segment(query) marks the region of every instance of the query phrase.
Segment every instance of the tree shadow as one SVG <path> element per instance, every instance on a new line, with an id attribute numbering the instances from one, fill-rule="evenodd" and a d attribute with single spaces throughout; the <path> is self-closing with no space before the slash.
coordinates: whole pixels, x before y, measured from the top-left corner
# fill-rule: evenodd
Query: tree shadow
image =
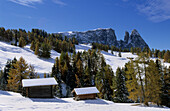
<path id="1" fill-rule="evenodd" d="M 6 91 L 4 91 L 0 90 L 0 96 L 3 95 L 11 96 L 11 94 Z"/>
<path id="2" fill-rule="evenodd" d="M 93 99 L 91 100 L 82 100 L 86 102 L 84 103 L 91 104 L 99 104 L 108 105 L 110 104 L 101 99 Z"/>
<path id="3" fill-rule="evenodd" d="M 101 51 L 101 53 L 102 53 L 109 56 L 117 56 L 115 55 L 105 51 Z"/>
<path id="4" fill-rule="evenodd" d="M 29 98 L 34 102 L 51 102 L 64 103 L 70 103 L 59 98 Z"/>

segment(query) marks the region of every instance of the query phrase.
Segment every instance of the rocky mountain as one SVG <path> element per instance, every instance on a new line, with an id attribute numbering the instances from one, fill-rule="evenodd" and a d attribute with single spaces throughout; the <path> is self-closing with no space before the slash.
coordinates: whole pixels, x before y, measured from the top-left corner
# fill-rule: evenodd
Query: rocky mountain
<path id="1" fill-rule="evenodd" d="M 147 43 L 144 41 L 140 35 L 137 30 L 134 29 L 130 35 L 129 32 L 125 32 L 124 40 L 122 40 L 118 41 L 114 30 L 110 28 L 106 29 L 99 29 L 91 30 L 83 32 L 69 31 L 71 32 L 60 32 L 56 34 L 60 34 L 63 37 L 67 36 L 69 38 L 75 37 L 78 41 L 80 43 L 91 43 L 96 42 L 94 43 L 99 43 L 107 45 L 112 45 L 118 47 L 124 48 L 139 47 L 143 49 L 144 47 L 148 47 Z"/>

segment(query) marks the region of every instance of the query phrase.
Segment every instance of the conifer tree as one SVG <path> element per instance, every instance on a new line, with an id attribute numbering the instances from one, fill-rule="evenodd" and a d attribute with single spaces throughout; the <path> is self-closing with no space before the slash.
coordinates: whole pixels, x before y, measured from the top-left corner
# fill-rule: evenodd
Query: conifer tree
<path id="1" fill-rule="evenodd" d="M 145 98 L 145 102 L 147 102 L 151 101 L 157 104 L 158 105 L 160 105 L 161 101 L 160 95 L 161 93 L 161 81 L 160 83 L 161 76 L 159 72 L 159 70 L 156 64 L 157 63 L 153 63 L 155 62 L 151 60 L 148 65 L 147 70 L 148 71 L 147 76 L 148 83 L 147 90 L 145 92 L 146 97 Z"/>
<path id="2" fill-rule="evenodd" d="M 26 42 L 24 38 L 22 37 L 20 37 L 19 42 L 19 47 L 24 47 L 26 44 Z"/>
<path id="3" fill-rule="evenodd" d="M 42 43 L 42 44 L 39 50 L 39 56 L 41 57 L 50 58 L 51 52 L 51 48 L 49 44 L 47 43 Z"/>
<path id="4" fill-rule="evenodd" d="M 35 55 L 39 55 L 39 42 L 37 42 L 35 48 L 35 53 L 34 51 Z"/>
<path id="5" fill-rule="evenodd" d="M 16 64 L 14 64 L 14 68 L 16 69 L 11 69 L 9 73 L 8 86 L 9 89 L 13 91 L 20 92 L 21 90 L 21 85 L 22 79 L 27 79 L 29 75 L 29 71 L 26 69 L 28 69 L 28 65 L 25 60 L 21 57 L 20 57 L 19 61 L 16 62 Z"/>
<path id="6" fill-rule="evenodd" d="M 88 65 L 85 70 L 85 74 L 83 76 L 83 84 L 84 82 L 83 87 L 90 87 L 92 85 L 91 82 L 90 69 L 89 70 Z"/>
<path id="7" fill-rule="evenodd" d="M 161 95 L 161 105 L 166 105 L 164 106 L 170 107 L 170 101 L 169 103 L 170 97 L 170 93 L 169 95 L 170 89 L 169 90 L 170 82 L 170 66 L 168 70 L 167 67 L 164 67 L 162 80 Z"/>
<path id="8" fill-rule="evenodd" d="M 35 51 L 35 44 L 33 40 L 31 43 L 30 49 L 34 51 Z"/>
<path id="9" fill-rule="evenodd" d="M 37 73 L 36 73 L 33 65 L 29 65 L 29 78 L 32 79 L 37 78 Z"/>
<path id="10" fill-rule="evenodd" d="M 116 86 L 115 97 L 114 101 L 117 102 L 127 102 L 128 100 L 128 96 L 127 98 L 128 94 L 126 87 L 125 80 L 125 76 L 123 70 L 122 70 L 118 67 L 116 71 Z"/>
<path id="11" fill-rule="evenodd" d="M 170 51 L 168 50 L 164 55 L 164 61 L 167 62 L 168 62 L 169 59 L 170 61 Z"/>
<path id="12" fill-rule="evenodd" d="M 128 62 L 126 65 L 127 69 L 126 73 L 126 77 L 127 79 L 126 84 L 129 94 L 128 98 L 131 99 L 136 102 L 138 101 L 139 93 L 138 91 L 139 87 L 137 80 L 137 78 L 135 77 L 137 77 L 136 73 L 134 69 L 134 63 L 131 59 L 131 62 Z"/>
<path id="13" fill-rule="evenodd" d="M 52 77 L 56 77 L 55 78 L 58 84 L 57 87 L 57 95 L 58 97 L 62 97 L 62 92 L 61 79 L 61 73 L 59 69 L 59 61 L 58 56 L 57 58 L 56 56 L 55 63 L 52 68 Z"/>
<path id="14" fill-rule="evenodd" d="M 80 80 L 81 85 L 82 87 L 83 81 L 82 74 L 83 76 L 84 72 L 83 65 L 81 60 L 79 59 L 77 63 L 76 64 L 77 69 L 76 74 L 78 78 L 77 79 L 80 79 L 78 80 L 77 81 L 77 83 L 80 83 L 78 81 Z"/>

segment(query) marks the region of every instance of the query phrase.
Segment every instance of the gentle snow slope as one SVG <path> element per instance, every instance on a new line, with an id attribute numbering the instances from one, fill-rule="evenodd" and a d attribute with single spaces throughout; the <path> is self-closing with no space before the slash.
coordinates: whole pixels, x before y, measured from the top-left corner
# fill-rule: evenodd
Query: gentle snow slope
<path id="1" fill-rule="evenodd" d="M 87 100 L 75 101 L 71 98 L 65 98 L 59 99 L 61 98 L 45 99 L 33 99 L 22 97 L 20 94 L 12 92 L 2 91 L 0 89 L 0 111 L 41 111 L 88 111 L 86 110 L 91 111 L 170 111 L 170 109 L 168 108 L 163 108 L 149 107 L 131 106 L 133 104 L 119 103 L 113 103 L 113 102 L 100 99 L 92 100 Z"/>
<path id="2" fill-rule="evenodd" d="M 22 48 L 10 45 L 9 43 L 5 43 L 0 41 L 0 63 L 2 67 L 4 67 L 8 59 L 13 59 L 15 56 L 18 60 L 21 56 L 27 61 L 27 63 L 31 64 L 35 67 L 35 71 L 39 73 L 38 74 L 48 73 L 51 72 L 52 67 L 55 61 L 55 58 L 60 56 L 60 54 L 53 50 L 51 52 L 51 58 L 47 59 L 43 58 L 38 58 L 34 53 L 31 49 L 30 51 L 30 45 L 25 46 L 27 47 Z M 116 71 L 117 67 L 122 67 L 130 60 L 126 58 L 129 57 L 137 58 L 137 55 L 133 55 L 132 53 L 128 52 L 122 52 L 122 57 L 118 57 L 118 52 L 114 52 L 114 55 L 112 55 L 110 51 L 106 52 L 102 51 L 101 52 L 104 56 L 107 64 L 109 64 L 112 68 L 114 72 Z M 76 52 L 80 51 L 81 52 L 85 50 L 87 51 L 87 50 L 91 48 L 91 46 L 90 45 L 78 44 L 80 45 L 76 45 Z M 167 66 L 170 66 L 170 64 L 168 63 L 164 64 Z M 42 74 L 41 78 L 43 76 Z"/>
<path id="3" fill-rule="evenodd" d="M 57 53 L 57 52 L 52 50 L 51 53 L 51 57 L 50 59 L 40 58 L 37 57 L 31 49 L 30 51 L 30 45 L 25 46 L 27 47 L 22 48 L 10 45 L 10 44 L 2 42 L 0 42 L 0 64 L 1 64 L 3 68 L 4 67 L 8 59 L 13 59 L 15 56 L 18 60 L 21 56 L 28 62 L 26 63 L 31 64 L 35 67 L 35 71 L 39 73 L 40 74 L 45 73 L 43 72 L 49 73 L 51 70 L 54 63 L 55 59 L 58 55 L 59 58 L 60 54 L 61 53 Z"/>

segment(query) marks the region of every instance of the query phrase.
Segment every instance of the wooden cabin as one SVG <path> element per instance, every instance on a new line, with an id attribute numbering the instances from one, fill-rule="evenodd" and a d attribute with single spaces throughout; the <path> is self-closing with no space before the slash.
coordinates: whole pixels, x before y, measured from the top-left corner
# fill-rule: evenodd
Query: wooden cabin
<path id="1" fill-rule="evenodd" d="M 96 98 L 96 94 L 99 93 L 98 89 L 95 87 L 87 87 L 83 88 L 74 88 L 74 90 L 72 91 L 74 98 L 72 99 L 77 100 L 90 99 L 95 99 Z"/>
<path id="2" fill-rule="evenodd" d="M 53 90 L 53 86 L 57 85 L 57 83 L 55 79 L 56 78 L 39 78 L 35 79 L 23 79 L 22 81 L 23 91 L 23 95 L 30 98 L 53 98 L 54 96 Z"/>

